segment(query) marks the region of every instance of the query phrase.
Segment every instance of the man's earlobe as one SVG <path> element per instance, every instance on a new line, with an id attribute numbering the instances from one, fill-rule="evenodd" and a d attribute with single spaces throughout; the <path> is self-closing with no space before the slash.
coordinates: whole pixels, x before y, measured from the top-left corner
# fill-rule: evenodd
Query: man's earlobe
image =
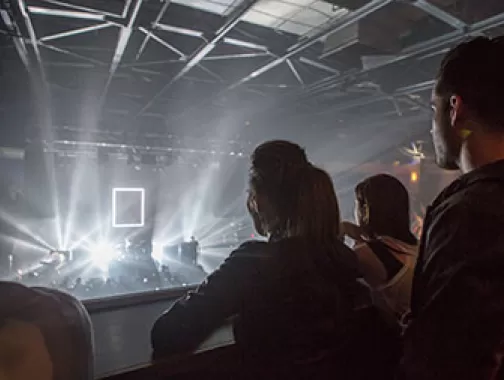
<path id="1" fill-rule="evenodd" d="M 460 137 L 464 140 L 466 139 L 471 135 L 472 131 L 468 129 L 462 129 L 459 134 L 460 134 Z"/>

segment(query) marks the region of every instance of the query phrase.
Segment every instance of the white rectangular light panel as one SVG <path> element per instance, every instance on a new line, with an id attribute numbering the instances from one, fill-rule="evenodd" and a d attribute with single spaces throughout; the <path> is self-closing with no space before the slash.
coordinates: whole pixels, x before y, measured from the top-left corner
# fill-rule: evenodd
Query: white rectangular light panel
<path id="1" fill-rule="evenodd" d="M 145 188 L 112 188 L 112 226 L 115 228 L 120 228 L 143 227 L 145 220 Z"/>

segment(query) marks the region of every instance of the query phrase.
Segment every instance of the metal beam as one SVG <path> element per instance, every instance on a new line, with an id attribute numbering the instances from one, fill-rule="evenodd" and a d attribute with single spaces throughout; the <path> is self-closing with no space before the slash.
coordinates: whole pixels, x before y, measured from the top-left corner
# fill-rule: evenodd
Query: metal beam
<path id="1" fill-rule="evenodd" d="M 208 56 L 203 59 L 203 61 L 225 60 L 232 59 L 238 59 L 251 58 L 264 57 L 271 56 L 271 54 L 269 53 L 261 53 L 257 52 L 259 53 L 248 53 L 234 54 L 220 55 Z"/>
<path id="2" fill-rule="evenodd" d="M 477 35 L 504 24 L 504 12 L 489 18 L 468 26 L 464 32 L 454 31 L 411 46 L 405 49 L 395 57 L 388 60 L 369 69 L 364 69 L 357 72 L 353 72 L 345 75 L 333 75 L 308 87 L 306 91 L 297 95 L 302 95 L 301 100 L 306 96 L 311 96 L 318 93 L 327 91 L 337 87 L 348 81 L 364 75 L 373 70 L 395 63 L 401 62 L 411 58 L 431 52 L 437 49 L 445 48 L 448 45 L 454 44 L 461 41 L 471 35 Z"/>
<path id="3" fill-rule="evenodd" d="M 198 30 L 183 28 L 176 26 L 164 24 L 157 22 L 152 25 L 153 29 L 157 29 L 181 35 L 188 36 L 201 39 L 207 41 L 204 36 L 204 32 Z M 239 39 L 233 38 L 225 37 L 221 40 L 225 44 L 255 50 L 259 50 L 265 52 L 270 52 L 267 46 Z"/>
<path id="4" fill-rule="evenodd" d="M 395 99 L 399 97 L 416 93 L 428 90 L 432 88 L 435 82 L 434 80 L 427 81 L 408 86 L 402 87 L 390 94 L 381 92 L 377 94 L 370 96 L 365 97 L 336 105 L 336 106 L 324 111 L 317 114 L 320 115 L 340 112 L 351 108 L 368 105 L 376 102 L 381 101 Z"/>
<path id="5" fill-rule="evenodd" d="M 132 0 L 126 0 L 125 3 L 123 10 L 123 12 L 121 14 L 121 18 L 126 19 L 129 10 L 132 2 Z"/>
<path id="6" fill-rule="evenodd" d="M 51 109 L 51 97 L 44 67 L 39 48 L 37 37 L 29 14 L 24 0 L 17 0 L 17 4 L 29 36 L 28 42 L 31 44 L 37 63 L 38 69 L 38 75 L 32 75 L 32 81 L 35 85 L 33 86 L 37 111 L 37 119 L 44 132 L 52 124 Z"/>
<path id="7" fill-rule="evenodd" d="M 84 12 L 105 15 L 115 18 L 119 18 L 121 16 L 120 15 L 113 13 L 84 6 L 67 3 L 63 1 L 53 0 L 41 0 L 43 1 L 50 4 L 55 5 L 66 8 Z"/>
<path id="8" fill-rule="evenodd" d="M 46 83 L 44 70 L 40 53 L 37 42 L 37 38 L 32 24 L 31 19 L 27 11 L 27 8 L 24 0 L 18 0 L 18 6 L 24 21 L 26 28 L 28 32 L 30 42 L 34 51 L 36 59 L 38 63 L 41 77 L 43 84 Z"/>
<path id="9" fill-rule="evenodd" d="M 218 93 L 217 96 L 226 91 L 232 90 L 243 84 L 244 84 L 279 65 L 283 63 L 288 59 L 317 43 L 331 34 L 341 30 L 358 21 L 372 13 L 384 7 L 395 0 L 373 0 L 357 10 L 349 13 L 327 28 L 322 30 L 310 37 L 301 40 L 287 49 L 283 56 L 277 57 L 263 66 L 257 69 L 245 77 L 234 83 Z M 185 109 L 175 117 L 177 118 L 182 116 L 186 113 L 187 109 Z"/>
<path id="10" fill-rule="evenodd" d="M 301 57 L 300 56 L 299 61 L 303 63 L 327 72 L 337 75 L 341 74 L 340 73 L 339 71 L 331 67 L 319 62 L 309 59 L 305 57 Z"/>
<path id="11" fill-rule="evenodd" d="M 230 86 L 228 89 L 233 89 L 255 78 L 281 64 L 293 56 L 313 45 L 331 34 L 341 30 L 358 21 L 389 4 L 393 0 L 372 0 L 371 2 L 341 18 L 338 22 L 308 38 L 301 41 L 290 47 L 284 55 L 277 58 L 258 69 L 248 75 Z"/>
<path id="12" fill-rule="evenodd" d="M 129 40 L 133 30 L 133 27 L 141 7 L 143 0 L 135 0 L 132 11 L 131 12 L 126 26 L 122 27 L 121 28 L 115 51 L 111 65 L 109 71 L 109 76 L 104 89 L 101 99 L 103 101 L 107 93 L 109 86 L 116 71 L 122 59 L 124 53 L 128 44 Z"/>
<path id="13" fill-rule="evenodd" d="M 467 24 L 461 20 L 447 12 L 425 0 L 417 0 L 413 2 L 413 6 L 417 7 L 430 15 L 449 25 L 455 29 L 463 31 L 467 26 Z"/>
<path id="14" fill-rule="evenodd" d="M 86 69 L 92 69 L 96 67 L 97 66 L 91 63 L 90 63 L 60 62 L 56 62 L 44 60 L 44 66 L 63 67 L 79 68 Z"/>
<path id="15" fill-rule="evenodd" d="M 258 0 L 245 0 L 230 14 L 222 27 L 218 29 L 208 43 L 203 45 L 194 52 L 181 70 L 156 94 L 146 104 L 138 113 L 139 115 L 146 111 L 154 102 L 159 97 L 176 82 L 190 71 L 193 67 L 197 65 L 213 50 L 217 43 L 223 39 L 226 35 L 241 19 L 253 6 Z"/>
<path id="16" fill-rule="evenodd" d="M 12 37 L 15 48 L 22 62 L 26 68 L 29 73 L 30 71 L 30 62 L 27 49 L 24 40 L 21 35 L 19 28 L 13 19 L 5 9 L 0 9 L 0 16 L 6 26 L 9 33 Z"/>
<path id="17" fill-rule="evenodd" d="M 44 36 L 39 39 L 41 41 L 49 41 L 66 37 L 73 36 L 90 32 L 95 31 L 113 26 L 114 24 L 107 22 L 106 23 L 102 23 L 94 25 L 81 28 L 74 29 L 63 32 L 58 33 Z"/>
<path id="18" fill-rule="evenodd" d="M 81 54 L 74 53 L 65 49 L 61 48 L 42 42 L 38 42 L 38 45 L 47 49 L 55 51 L 59 53 L 63 54 L 85 61 L 98 65 L 102 66 L 106 64 L 105 63 L 91 58 L 80 55 Z"/>
<path id="19" fill-rule="evenodd" d="M 68 10 L 58 9 L 54 9 L 42 7 L 34 6 L 29 6 L 28 9 L 31 14 L 36 14 L 41 15 L 61 17 L 80 19 L 89 20 L 98 20 L 105 21 L 105 15 L 103 14 L 93 13 L 81 11 Z"/>
<path id="20" fill-rule="evenodd" d="M 294 66 L 290 59 L 287 59 L 286 62 L 290 69 L 293 74 L 299 83 L 304 87 L 305 84 L 301 76 L 297 70 Z"/>
<path id="21" fill-rule="evenodd" d="M 155 19 L 153 23 L 153 26 L 157 25 L 162 18 L 166 12 L 171 2 L 171 0 L 165 0 L 165 2 L 161 8 Z M 137 54 L 135 59 L 138 60 L 146 47 L 149 40 L 152 36 L 152 34 L 146 34 Z"/>
<path id="22" fill-rule="evenodd" d="M 249 49 L 258 50 L 265 52 L 269 51 L 268 50 L 266 46 L 238 39 L 226 37 L 223 40 L 223 42 L 229 45 L 231 45 Z"/>
<path id="23" fill-rule="evenodd" d="M 169 60 L 163 60 L 153 61 L 139 62 L 123 64 L 121 66 L 122 68 L 137 67 L 147 66 L 162 65 L 167 64 L 180 63 L 180 59 L 171 59 Z"/>
<path id="24" fill-rule="evenodd" d="M 204 32 L 196 30 L 170 25 L 165 24 L 157 22 L 152 25 L 153 29 L 161 30 L 186 36 L 187 36 L 204 39 Z"/>
<path id="25" fill-rule="evenodd" d="M 179 59 L 183 61 L 187 60 L 187 55 L 182 52 L 178 49 L 172 45 L 156 35 L 152 32 L 149 31 L 143 27 L 139 27 L 138 30 L 146 35 L 146 37 L 147 37 L 151 38 L 157 42 L 170 50 L 176 54 L 181 58 Z M 140 56 L 139 55 L 143 51 L 142 48 L 137 54 L 136 59 L 137 61 Z M 145 38 L 144 41 L 148 41 Z"/>
<path id="26" fill-rule="evenodd" d="M 204 71 L 213 78 L 219 82 L 223 82 L 224 81 L 222 77 L 210 70 L 200 63 L 198 66 L 200 69 Z"/>

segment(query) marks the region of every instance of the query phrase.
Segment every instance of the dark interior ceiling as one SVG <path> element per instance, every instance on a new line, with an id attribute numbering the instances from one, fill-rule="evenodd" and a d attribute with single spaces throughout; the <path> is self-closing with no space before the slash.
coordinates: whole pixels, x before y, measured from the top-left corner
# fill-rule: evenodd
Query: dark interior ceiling
<path id="1" fill-rule="evenodd" d="M 178 135 L 206 145 L 223 124 L 232 127 L 225 139 L 241 144 L 275 136 L 311 135 L 316 142 L 329 135 L 350 136 L 356 127 L 365 125 L 375 129 L 395 123 L 420 123 L 428 118 L 430 92 L 438 63 L 446 49 L 469 36 L 499 34 L 504 23 L 504 2 L 500 0 L 364 0 L 360 1 L 338 0 L 225 0 L 201 1 L 177 0 L 0 0 L 0 109 L 3 146 L 24 144 L 25 140 L 34 138 L 74 140 L 85 138 L 92 141 L 152 145 L 173 144 Z M 286 16 L 288 8 L 296 11 Z"/>

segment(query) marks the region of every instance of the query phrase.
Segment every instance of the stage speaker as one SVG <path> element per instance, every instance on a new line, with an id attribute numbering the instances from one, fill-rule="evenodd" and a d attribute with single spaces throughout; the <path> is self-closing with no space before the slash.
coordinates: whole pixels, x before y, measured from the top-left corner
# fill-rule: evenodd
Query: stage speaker
<path id="1" fill-rule="evenodd" d="M 40 218 L 51 218 L 55 216 L 54 211 L 51 187 L 51 172 L 54 168 L 54 164 L 52 154 L 45 153 L 43 145 L 36 143 L 31 143 L 25 148 L 24 167 L 24 177 L 23 190 L 24 200 L 27 204 L 27 209 L 31 217 Z"/>

